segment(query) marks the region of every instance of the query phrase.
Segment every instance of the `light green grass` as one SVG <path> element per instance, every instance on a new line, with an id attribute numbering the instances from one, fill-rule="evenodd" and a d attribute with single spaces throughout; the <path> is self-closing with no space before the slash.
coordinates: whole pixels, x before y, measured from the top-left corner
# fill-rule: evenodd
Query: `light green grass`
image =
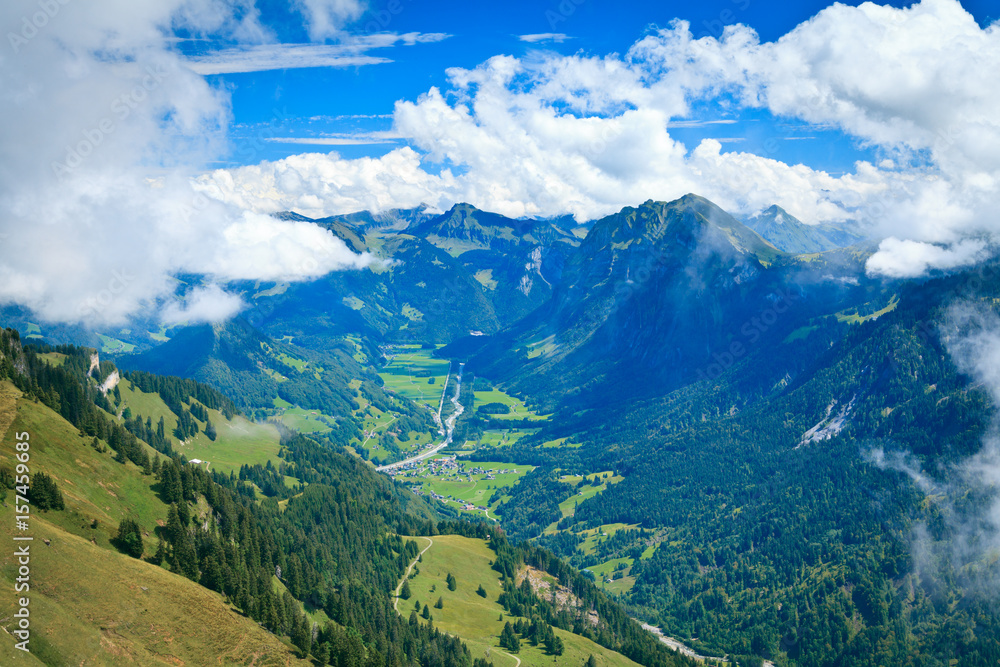
<path id="1" fill-rule="evenodd" d="M 474 276 L 476 280 L 482 284 L 486 288 L 492 291 L 496 290 L 498 286 L 498 282 L 493 278 L 492 269 L 484 269 L 476 272 Z"/>
<path id="2" fill-rule="evenodd" d="M 97 334 L 102 344 L 101 351 L 108 353 L 118 353 L 120 352 L 129 353 L 135 350 L 135 345 L 101 334 Z"/>
<path id="3" fill-rule="evenodd" d="M 392 360 L 379 374 L 383 380 L 387 389 L 405 398 L 430 407 L 436 411 L 440 403 L 440 398 L 450 370 L 450 361 L 432 358 L 432 350 L 425 350 L 416 345 L 394 347 L 388 354 L 393 354 Z M 431 377 L 435 378 L 433 384 L 428 381 Z"/>
<path id="4" fill-rule="evenodd" d="M 236 470 L 243 464 L 264 464 L 269 460 L 277 464 L 281 441 L 275 425 L 254 423 L 241 416 L 234 417 L 232 421 L 227 421 L 221 413 L 215 410 L 208 410 L 209 416 L 217 431 L 217 439 L 213 443 L 202 431 L 185 443 L 179 443 L 173 433 L 178 421 L 158 394 L 142 392 L 124 379 L 119 385 L 124 407 L 130 407 L 133 416 L 150 417 L 155 426 L 162 415 L 167 435 L 174 444 L 174 450 L 190 459 L 195 458 L 210 462 L 210 469 L 225 472 Z"/>
<path id="5" fill-rule="evenodd" d="M 64 496 L 66 510 L 46 515 L 64 529 L 106 546 L 114 535 L 121 518 L 132 516 L 150 536 L 160 521 L 166 518 L 167 508 L 149 489 L 156 481 L 154 477 L 141 475 L 134 463 L 120 464 L 113 461 L 113 451 L 101 454 L 91 447 L 92 437 L 81 437 L 76 429 L 44 404 L 13 397 L 20 395 L 8 382 L 2 382 L 0 400 L 10 407 L 12 400 L 16 401 L 16 414 L 10 427 L 3 436 L 0 463 L 13 469 L 17 462 L 13 459 L 15 433 L 29 432 L 31 471 L 44 472 L 55 479 Z M 98 519 L 98 529 L 89 528 L 93 519 Z"/>
<path id="6" fill-rule="evenodd" d="M 445 476 L 431 474 L 429 465 L 422 466 L 412 477 L 401 478 L 410 486 L 420 485 L 424 493 L 436 493 L 442 496 L 453 498 L 457 503 L 470 503 L 474 505 L 490 508 L 489 517 L 495 519 L 496 515 L 492 511 L 509 489 L 533 469 L 533 467 L 506 463 L 486 462 L 474 462 L 458 460 L 462 473 L 453 473 Z M 494 479 L 487 479 L 488 473 L 471 474 L 467 472 L 476 468 L 492 470 Z M 483 516 L 482 511 L 470 510 L 472 514 Z M 499 474 L 504 469 L 518 471 Z"/>
<path id="7" fill-rule="evenodd" d="M 296 407 L 286 407 L 281 416 L 281 421 L 287 427 L 302 433 L 320 433 L 330 431 L 332 428 L 320 419 L 324 417 L 332 423 L 336 423 L 336 419 L 317 410 L 308 410 Z"/>
<path id="8" fill-rule="evenodd" d="M 499 636 L 506 622 L 513 622 L 517 619 L 507 614 L 497 600 L 502 590 L 498 573 L 489 565 L 495 555 L 484 541 L 456 536 L 435 536 L 431 547 L 426 551 L 418 564 L 419 572 L 410 582 L 411 599 L 399 601 L 399 611 L 408 617 L 416 599 L 429 606 L 436 628 L 459 636 L 464 639 L 475 657 L 485 657 L 497 667 L 513 667 L 517 663 L 499 645 Z M 556 629 L 565 646 L 564 654 L 557 658 L 546 654 L 542 646 L 534 647 L 527 641 L 521 641 L 521 649 L 517 656 L 525 667 L 539 667 L 553 665 L 582 665 L 593 654 L 599 665 L 616 666 L 636 665 L 626 658 L 577 635 Z M 449 591 L 445 581 L 449 572 L 457 579 L 456 591 Z M 475 592 L 481 584 L 486 591 L 486 599 Z M 436 610 L 433 606 L 440 596 L 444 608 Z M 423 540 L 417 540 L 422 549 L 426 544 Z"/>
<path id="9" fill-rule="evenodd" d="M 342 299 L 343 304 L 355 311 L 361 310 L 365 305 L 363 301 L 356 297 L 352 296 L 347 296 Z"/>
<path id="10" fill-rule="evenodd" d="M 224 664 L 229 665 L 303 665 L 279 639 L 226 605 L 218 594 L 162 568 L 91 544 L 88 540 L 63 531 L 47 519 L 56 513 L 32 520 L 31 597 L 31 656 L 13 648 L 13 637 L 0 632 L 0 665 L 137 665 L 144 666 Z M 5 549 L 0 557 L 0 580 L 4 589 L 12 591 L 15 563 L 12 549 Z M 0 538 L 11 545 L 10 528 L 13 524 L 13 507 L 0 508 Z M 13 593 L 0 604 L 1 624 L 10 629 Z"/>
<path id="11" fill-rule="evenodd" d="M 898 295 L 893 294 L 889 303 L 883 308 L 868 315 L 863 316 L 856 314 L 847 314 L 843 312 L 836 313 L 836 318 L 841 322 L 847 322 L 851 324 L 858 324 L 875 319 L 889 312 L 893 312 L 899 303 Z"/>
<path id="12" fill-rule="evenodd" d="M 280 447 L 280 437 L 275 425 L 252 422 L 239 415 L 227 422 L 221 414 L 213 410 L 209 410 L 210 417 L 217 430 L 217 439 L 213 442 L 202 432 L 183 445 L 175 445 L 175 451 L 184 454 L 188 459 L 197 458 L 210 463 L 210 469 L 222 472 L 238 471 L 242 464 L 265 464 L 269 460 L 277 464 Z"/>
<path id="13" fill-rule="evenodd" d="M 401 311 L 403 316 L 412 321 L 422 321 L 424 317 L 422 312 L 408 303 L 404 303 Z"/>
<path id="14" fill-rule="evenodd" d="M 490 418 L 501 420 L 519 420 L 546 421 L 549 416 L 540 416 L 528 409 L 522 400 L 497 389 L 493 389 L 489 391 L 474 391 L 476 408 L 489 403 L 499 403 L 508 406 L 512 412 L 507 414 L 489 415 Z"/>
<path id="15" fill-rule="evenodd" d="M 65 362 L 67 355 L 59 353 L 54 352 L 50 352 L 39 355 L 47 362 L 53 366 L 62 366 Z"/>
<path id="16" fill-rule="evenodd" d="M 625 478 L 620 476 L 614 477 L 607 477 L 603 483 L 599 486 L 588 485 L 579 490 L 572 496 L 559 504 L 563 517 L 574 515 L 576 505 L 577 505 L 604 492 L 610 484 L 616 484 Z M 564 477 L 561 481 L 570 484 L 577 484 L 581 481 L 582 477 L 578 476 Z M 587 476 L 588 480 L 592 482 L 596 475 L 592 474 Z M 603 477 L 611 473 L 610 471 L 602 473 L 596 473 Z"/>
<path id="17" fill-rule="evenodd" d="M 427 236 L 426 240 L 430 243 L 447 252 L 453 257 L 457 257 L 467 251 L 474 250 L 488 249 L 488 246 L 468 241 L 438 236 L 433 234 Z"/>
<path id="18" fill-rule="evenodd" d="M 490 429 L 484 431 L 477 444 L 484 447 L 507 447 L 516 444 L 521 438 L 536 433 L 538 429 Z"/>
<path id="19" fill-rule="evenodd" d="M 577 534 L 586 538 L 584 541 L 577 549 L 587 555 L 593 555 L 596 551 L 596 546 L 602 539 L 606 539 L 611 537 L 620 530 L 638 528 L 639 524 L 612 523 L 603 525 L 597 528 L 581 531 Z"/>

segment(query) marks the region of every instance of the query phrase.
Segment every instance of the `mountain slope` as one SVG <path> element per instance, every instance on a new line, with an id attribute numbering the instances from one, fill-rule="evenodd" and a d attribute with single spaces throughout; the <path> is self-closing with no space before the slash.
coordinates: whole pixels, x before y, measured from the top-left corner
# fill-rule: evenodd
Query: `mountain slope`
<path id="1" fill-rule="evenodd" d="M 822 258 L 809 267 L 793 260 L 707 200 L 691 194 L 672 203 L 648 202 L 598 221 L 569 261 L 550 302 L 492 340 L 459 342 L 443 351 L 454 356 L 472 356 L 469 369 L 503 382 L 525 397 L 540 401 L 546 411 L 579 395 L 603 391 L 605 396 L 642 394 L 646 388 L 677 387 L 715 361 L 714 355 L 731 354 L 730 347 L 741 338 L 741 326 L 775 307 L 784 312 L 793 299 L 802 313 L 812 311 L 812 305 L 845 292 L 844 286 L 819 278 L 823 271 L 844 272 Z M 792 322 L 783 317 L 760 331 L 773 336 Z M 797 300 L 807 284 L 810 292 L 808 299 Z"/>
<path id="2" fill-rule="evenodd" d="M 782 251 L 794 254 L 805 254 L 822 252 L 852 245 L 864 239 L 841 225 L 826 224 L 806 225 L 777 205 L 773 205 L 757 215 L 747 220 L 745 224 Z"/>
<path id="3" fill-rule="evenodd" d="M 684 386 L 635 403 L 591 404 L 587 413 L 552 425 L 535 437 L 522 438 L 511 448 L 477 452 L 484 458 L 535 465 L 542 489 L 517 488 L 502 516 L 541 516 L 555 525 L 540 541 L 581 567 L 626 574 L 632 584 L 626 599 L 670 633 L 705 653 L 749 654 L 797 665 L 846 665 L 988 664 L 1000 656 L 1000 623 L 992 593 L 998 576 L 989 517 L 996 491 L 955 475 L 955 469 L 974 468 L 996 411 L 985 388 L 961 373 L 947 350 L 961 332 L 943 333 L 953 303 L 996 311 L 1000 266 L 995 262 L 965 274 L 903 285 L 860 308 L 829 300 L 827 314 L 804 319 L 798 305 L 784 313 L 795 329 L 768 336 Z M 624 479 L 562 514 L 557 472 L 613 470 Z M 569 435 L 577 447 L 552 446 Z M 975 546 L 963 537 L 969 530 L 976 533 Z"/>

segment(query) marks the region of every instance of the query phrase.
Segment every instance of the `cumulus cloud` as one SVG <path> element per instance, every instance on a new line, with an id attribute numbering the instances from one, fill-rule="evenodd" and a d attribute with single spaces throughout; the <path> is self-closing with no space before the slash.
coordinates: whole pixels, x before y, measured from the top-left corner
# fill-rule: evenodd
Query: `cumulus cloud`
<path id="1" fill-rule="evenodd" d="M 212 284 L 208 286 L 194 289 L 182 300 L 169 303 L 161 312 L 161 321 L 168 326 L 184 323 L 189 324 L 224 321 L 236 315 L 244 306 L 242 299 L 238 296 L 229 293 L 217 285 Z"/>
<path id="2" fill-rule="evenodd" d="M 983 241 L 975 239 L 966 239 L 947 247 L 912 240 L 890 237 L 881 241 L 878 251 L 867 261 L 867 270 L 871 273 L 884 275 L 895 278 L 909 278 L 921 276 L 931 269 L 950 269 L 973 264 L 985 258 L 987 254 L 986 245 Z"/>
<path id="3" fill-rule="evenodd" d="M 394 129 L 411 144 L 379 160 L 355 163 L 366 174 L 360 179 L 338 154 L 295 158 L 210 176 L 215 195 L 261 211 L 307 203 L 311 211 L 332 214 L 364 201 L 389 208 L 414 204 L 413 196 L 440 207 L 462 200 L 510 215 L 572 214 L 590 219 L 649 198 L 669 199 L 693 190 L 734 211 L 750 215 L 776 202 L 807 223 L 861 220 L 876 238 L 891 237 L 868 266 L 870 273 L 899 276 L 972 262 L 998 229 L 993 212 L 1000 203 L 1000 87 L 989 82 L 1000 69 L 1000 28 L 980 28 L 956 0 L 925 0 L 908 8 L 833 5 L 773 43 L 761 43 L 751 28 L 730 25 L 721 37 L 695 38 L 683 20 L 645 36 L 622 55 L 594 56 L 535 53 L 523 59 L 499 55 L 472 69 L 450 69 L 448 89 L 433 88 L 415 100 L 396 103 Z M 691 119 L 693 102 L 720 98 L 737 101 L 730 109 L 759 108 L 818 127 L 839 128 L 881 152 L 878 166 L 859 161 L 852 173 L 836 176 L 802 165 L 788 165 L 765 155 L 722 150 L 721 140 L 707 139 L 689 151 L 670 134 L 671 128 L 730 122 L 727 118 L 710 121 Z M 376 188 L 377 196 L 358 193 L 360 183 Z M 289 191 L 278 184 L 290 175 Z M 309 176 L 328 173 L 331 182 Z M 445 167 L 436 173 L 422 163 Z M 390 171 L 402 162 L 403 172 Z"/>
<path id="4" fill-rule="evenodd" d="M 226 147 L 226 128 L 230 120 L 228 96 L 194 72 L 172 46 L 172 30 L 182 27 L 192 34 L 234 41 L 268 39 L 255 14 L 240 2 L 175 0 L 152 3 L 62 3 L 45 21 L 33 21 L 39 5 L 28 0 L 0 4 L 0 22 L 10 43 L 0 55 L 0 158 L 0 302 L 26 305 L 44 320 L 104 325 L 121 323 L 136 313 L 154 314 L 177 287 L 172 277 L 180 272 L 213 276 L 219 281 L 268 276 L 305 280 L 328 270 L 364 264 L 333 239 L 311 230 L 254 215 L 222 202 L 208 199 L 193 187 L 191 178 Z M 212 311 L 225 316 L 236 302 L 210 291 L 193 295 L 199 318 Z M 240 238 L 233 230 L 248 232 L 248 239 Z M 250 261 L 261 262 L 257 274 Z"/>

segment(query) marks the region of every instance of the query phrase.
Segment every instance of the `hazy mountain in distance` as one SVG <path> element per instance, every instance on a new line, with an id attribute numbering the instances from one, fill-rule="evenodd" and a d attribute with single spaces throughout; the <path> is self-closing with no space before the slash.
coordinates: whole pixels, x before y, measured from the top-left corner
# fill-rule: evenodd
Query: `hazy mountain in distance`
<path id="1" fill-rule="evenodd" d="M 796 254 L 816 253 L 849 246 L 865 239 L 841 225 L 827 224 L 809 225 L 802 222 L 777 205 L 773 205 L 756 215 L 746 220 L 746 225 L 755 231 L 779 249 L 785 252 Z"/>

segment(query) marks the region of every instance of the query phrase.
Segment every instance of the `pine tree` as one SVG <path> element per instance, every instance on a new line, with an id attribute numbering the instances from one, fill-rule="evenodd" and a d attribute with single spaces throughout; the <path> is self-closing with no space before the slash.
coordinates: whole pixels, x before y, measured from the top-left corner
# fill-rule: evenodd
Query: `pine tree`
<path id="1" fill-rule="evenodd" d="M 435 603 L 434 607 L 438 609 L 442 609 L 443 607 L 443 598 L 439 597 L 438 601 Z"/>
<path id="2" fill-rule="evenodd" d="M 300 650 L 303 657 L 307 656 L 311 651 L 312 636 L 310 624 L 303 614 L 296 609 L 290 635 L 293 644 Z"/>
<path id="3" fill-rule="evenodd" d="M 166 537 L 172 546 L 177 546 L 184 531 L 184 527 L 179 517 L 178 509 L 176 504 L 171 504 L 168 510 L 168 515 L 165 530 Z"/>
<path id="4" fill-rule="evenodd" d="M 476 592 L 480 597 L 485 598 L 487 597 L 487 592 L 484 587 L 480 584 Z"/>
<path id="5" fill-rule="evenodd" d="M 597 667 L 597 662 L 594 656 L 591 654 L 585 664 L 585 667 Z"/>
<path id="6" fill-rule="evenodd" d="M 519 652 L 520 646 L 519 640 L 510 622 L 507 621 L 500 636 L 500 646 L 513 653 Z"/>
<path id="7" fill-rule="evenodd" d="M 453 574 L 449 572 L 446 578 L 447 586 L 450 591 L 455 591 L 457 587 L 457 581 Z"/>
<path id="8" fill-rule="evenodd" d="M 130 518 L 125 518 L 120 522 L 114 542 L 116 547 L 122 552 L 135 558 L 141 558 L 144 550 L 141 530 L 137 522 Z"/>
<path id="9" fill-rule="evenodd" d="M 400 593 L 400 598 L 406 600 L 410 598 L 412 593 L 409 586 L 408 579 L 404 581 Z"/>
<path id="10" fill-rule="evenodd" d="M 428 606 L 424 605 L 422 610 L 421 615 L 424 619 L 430 619 L 430 611 Z"/>

